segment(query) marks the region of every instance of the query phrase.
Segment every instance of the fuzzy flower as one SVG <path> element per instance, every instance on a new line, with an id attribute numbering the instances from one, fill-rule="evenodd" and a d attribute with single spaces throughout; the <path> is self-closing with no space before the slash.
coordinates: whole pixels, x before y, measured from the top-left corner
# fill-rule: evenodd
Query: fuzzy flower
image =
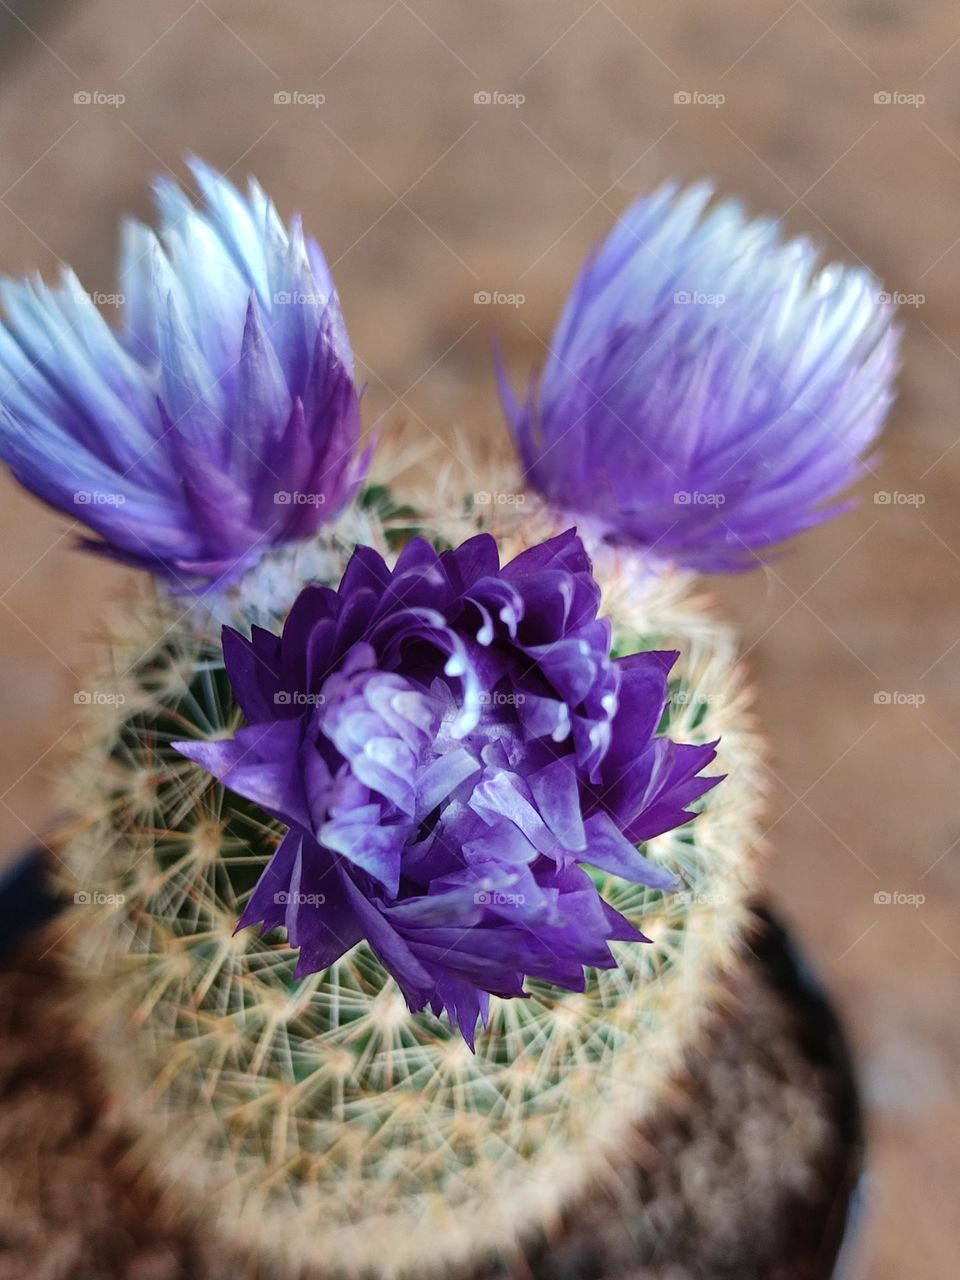
<path id="1" fill-rule="evenodd" d="M 759 561 L 757 553 L 838 512 L 834 499 L 857 478 L 891 402 L 898 336 L 876 282 L 867 272 L 831 266 L 818 270 L 816 249 L 803 240 L 781 243 L 776 220 L 749 221 L 737 203 L 724 202 L 706 210 L 713 191 L 703 184 L 683 192 L 670 184 L 632 206 L 586 265 L 565 307 L 544 368 L 523 404 L 504 386 L 504 402 L 518 442 L 528 482 L 557 507 L 589 517 L 606 540 L 655 549 L 658 555 L 706 570 L 753 568 Z"/>
<path id="2" fill-rule="evenodd" d="M 307 586 L 294 605 L 279 636 L 255 627 L 250 640 L 226 628 L 223 653 L 235 696 L 249 723 L 231 740 L 174 744 L 224 783 L 290 826 L 247 905 L 239 925 L 284 926 L 299 955 L 298 974 L 321 971 L 365 938 L 398 983 L 411 1009 L 444 1010 L 472 1044 L 478 1018 L 486 1018 L 490 995 L 521 997 L 525 976 L 582 991 L 585 966 L 614 967 L 611 940 L 644 940 L 632 925 L 603 901 L 583 863 L 661 889 L 676 887 L 676 879 L 640 854 L 637 845 L 690 819 L 687 807 L 718 780 L 699 776 L 716 752 L 656 736 L 675 654 L 648 652 L 612 659 L 610 623 L 597 617 L 600 593 L 583 546 L 572 530 L 525 552 L 501 568 L 495 540 L 483 534 L 442 555 L 418 538 L 405 548 L 392 572 L 373 549 L 358 547 L 337 589 Z"/>
<path id="3" fill-rule="evenodd" d="M 261 551 L 310 534 L 350 500 L 364 467 L 358 456 L 359 409 L 351 355 L 330 273 L 318 245 L 304 237 L 298 220 L 286 230 L 271 202 L 253 181 L 245 195 L 197 160 L 190 165 L 205 204 L 195 208 L 176 185 L 162 178 L 155 187 L 161 222 L 159 236 L 135 221 L 125 225 L 119 285 L 120 324 L 113 330 L 70 270 L 56 289 L 36 280 L 0 282 L 8 322 L 0 327 L 0 454 L 23 485 L 48 503 L 89 526 L 101 539 L 87 544 L 116 558 L 182 581 L 233 576 Z"/>

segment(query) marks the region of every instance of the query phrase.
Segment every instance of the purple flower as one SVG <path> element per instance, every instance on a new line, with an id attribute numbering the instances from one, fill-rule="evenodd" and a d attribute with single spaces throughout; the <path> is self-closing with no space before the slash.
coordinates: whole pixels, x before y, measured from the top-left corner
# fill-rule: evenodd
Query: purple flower
<path id="1" fill-rule="evenodd" d="M 565 307 L 542 373 L 522 405 L 504 385 L 504 398 L 529 482 L 558 508 L 590 517 L 606 540 L 656 549 L 657 554 L 706 570 L 751 568 L 761 561 L 757 554 L 842 509 L 831 501 L 857 478 L 892 400 L 898 336 L 875 280 L 866 272 L 831 266 L 817 271 L 817 253 L 806 241 L 781 242 L 776 220 L 749 221 L 738 204 L 726 202 L 705 210 L 713 191 L 703 184 L 683 192 L 669 184 L 631 207 L 585 267 Z"/>
<path id="2" fill-rule="evenodd" d="M 196 209 L 176 186 L 163 178 L 155 184 L 161 219 L 160 236 L 132 221 L 125 226 L 120 283 L 121 324 L 114 331 L 69 270 L 56 290 L 38 280 L 0 284 L 8 322 L 0 327 L 0 454 L 23 485 L 54 507 L 87 524 L 102 540 L 87 544 L 116 558 L 183 581 L 234 576 L 262 550 L 310 535 L 351 499 L 366 462 L 358 457 L 359 411 L 351 354 L 329 270 L 318 246 L 303 234 L 298 220 L 287 230 L 262 190 L 251 181 L 246 196 L 198 160 L 190 165 L 206 205 Z"/>
<path id="3" fill-rule="evenodd" d="M 298 975 L 322 970 L 364 938 L 398 982 L 411 1009 L 444 1010 L 471 1043 L 478 1017 L 486 1018 L 490 994 L 520 997 L 526 976 L 582 991 L 584 966 L 614 967 L 609 941 L 644 938 L 602 899 L 583 863 L 660 889 L 676 887 L 675 877 L 650 863 L 635 846 L 690 819 L 687 807 L 718 781 L 698 775 L 714 756 L 714 746 L 678 745 L 656 733 L 667 699 L 667 676 L 676 654 L 648 652 L 612 659 L 610 622 L 597 618 L 600 592 L 581 542 L 572 530 L 525 552 L 501 569 L 495 540 L 483 534 L 442 555 L 420 538 L 407 545 L 392 572 L 371 548 L 358 547 L 337 590 L 311 585 L 297 599 L 279 637 L 256 627 L 250 640 L 226 628 L 223 653 L 235 696 L 249 723 L 231 740 L 174 744 L 233 789 L 290 826 L 262 876 L 238 926 L 284 927 L 299 952 Z"/>

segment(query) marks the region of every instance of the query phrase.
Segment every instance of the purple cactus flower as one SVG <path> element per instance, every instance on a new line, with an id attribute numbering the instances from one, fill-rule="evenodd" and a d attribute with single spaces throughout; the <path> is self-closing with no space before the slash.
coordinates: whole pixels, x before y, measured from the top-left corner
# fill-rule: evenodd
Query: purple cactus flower
<path id="1" fill-rule="evenodd" d="M 442 555 L 420 538 L 406 546 L 393 570 L 370 548 L 358 547 L 337 589 L 310 585 L 299 596 L 278 636 L 256 627 L 250 639 L 225 629 L 224 660 L 237 700 L 248 721 L 232 740 L 175 743 L 179 750 L 290 827 L 249 900 L 239 925 L 284 926 L 299 953 L 298 974 L 320 971 L 365 938 L 399 985 L 411 1009 L 444 1011 L 472 1045 L 478 1019 L 486 1019 L 490 995 L 521 997 L 526 976 L 582 991 L 585 966 L 613 967 L 612 940 L 644 940 L 640 931 L 602 900 L 585 865 L 666 891 L 678 882 L 639 851 L 637 845 L 690 819 L 688 806 L 719 780 L 700 776 L 716 746 L 679 745 L 658 734 L 674 653 L 645 652 L 613 659 L 610 622 L 596 617 L 601 595 L 583 546 L 573 529 L 501 566 L 495 540 L 483 534 Z"/>
<path id="2" fill-rule="evenodd" d="M 868 272 L 831 266 L 818 270 L 816 249 L 802 239 L 783 244 L 774 219 L 750 221 L 737 203 L 723 202 L 708 210 L 712 189 L 702 184 L 682 192 L 670 183 L 632 205 L 584 268 L 561 316 L 544 369 L 522 404 L 503 385 L 503 394 L 529 483 L 560 509 L 587 517 L 607 541 L 654 549 L 659 556 L 705 570 L 735 570 L 757 566 L 762 551 L 840 511 L 834 499 L 858 477 L 892 400 L 898 338 L 884 294 Z"/>
<path id="3" fill-rule="evenodd" d="M 351 499 L 366 463 L 358 454 L 359 409 L 351 354 L 331 276 L 319 247 L 303 234 L 298 220 L 285 229 L 272 203 L 253 181 L 245 195 L 208 167 L 196 160 L 190 165 L 205 204 L 195 208 L 178 187 L 164 178 L 155 183 L 161 222 L 159 236 L 135 221 L 125 225 L 118 302 L 123 304 L 118 329 L 112 329 L 71 271 L 54 290 L 38 280 L 0 283 L 8 320 L 0 328 L 0 453 L 24 487 L 100 535 L 87 546 L 184 583 L 235 576 L 262 550 L 311 534 Z"/>

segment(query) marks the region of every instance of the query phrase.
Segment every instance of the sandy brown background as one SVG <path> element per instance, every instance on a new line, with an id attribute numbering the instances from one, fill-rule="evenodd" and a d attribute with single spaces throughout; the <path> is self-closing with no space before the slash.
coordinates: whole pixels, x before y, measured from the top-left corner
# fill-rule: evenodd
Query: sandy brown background
<path id="1" fill-rule="evenodd" d="M 936 0 L 854 0 L 628 3 L 624 0 L 293 0 L 268 6 L 261 0 L 76 0 L 70 3 L 0 3 L 0 269 L 11 274 L 72 263 L 89 290 L 116 292 L 113 259 L 120 211 L 148 212 L 147 180 L 194 150 L 238 178 L 254 171 L 287 214 L 299 208 L 331 257 L 368 390 L 367 411 L 449 440 L 455 425 L 487 440 L 501 431 L 489 361 L 490 331 L 497 327 L 518 370 L 538 360 L 579 259 L 631 197 L 666 175 L 716 177 L 719 186 L 820 240 L 829 254 L 870 263 L 893 290 L 924 297 L 905 309 L 905 368 L 899 405 L 858 513 L 815 533 L 771 572 L 715 585 L 742 628 L 772 746 L 776 782 L 770 817 L 773 893 L 808 941 L 852 1025 L 872 1106 L 874 1186 L 867 1237 L 854 1274 L 862 1280 L 939 1280 L 956 1273 L 960 1046 L 960 785 L 960 531 L 958 417 L 960 333 L 960 11 Z M 0 478 L 0 859 L 29 843 L 50 819 L 49 777 L 60 738 L 82 710 L 73 703 L 103 601 L 120 586 L 122 572 L 71 551 L 69 522 L 44 510 Z M 477 290 L 524 293 L 519 308 L 476 307 Z M 275 104 L 278 91 L 326 95 L 322 108 Z M 525 95 L 521 107 L 474 104 L 480 90 Z M 75 104 L 83 90 L 126 95 L 120 107 Z M 725 95 L 720 107 L 676 104 L 677 91 Z M 881 891 L 925 895 L 922 907 L 876 904 Z M 925 95 L 921 106 L 875 103 L 881 92 Z M 879 692 L 924 696 L 921 705 L 875 703 Z M 881 492 L 919 495 L 912 504 L 874 502 Z"/>

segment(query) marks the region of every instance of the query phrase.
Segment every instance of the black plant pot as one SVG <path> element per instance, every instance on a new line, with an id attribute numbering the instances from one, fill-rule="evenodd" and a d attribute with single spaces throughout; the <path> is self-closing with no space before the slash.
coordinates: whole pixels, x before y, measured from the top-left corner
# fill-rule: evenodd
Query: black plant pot
<path id="1" fill-rule="evenodd" d="M 804 1059 L 827 1074 L 833 1082 L 829 1120 L 833 1130 L 835 1150 L 839 1152 L 822 1212 L 812 1232 L 805 1231 L 805 1275 L 817 1280 L 844 1280 L 848 1274 L 862 1209 L 865 1154 L 863 1119 L 855 1074 L 848 1045 L 828 995 L 797 944 L 777 915 L 764 905 L 756 905 L 757 926 L 750 951 L 756 975 L 790 1009 Z M 57 913 L 61 905 L 51 892 L 46 872 L 51 856 L 43 847 L 26 854 L 0 878 L 0 961 Z M 528 1255 L 523 1270 L 535 1280 L 610 1280 L 601 1255 L 569 1253 L 563 1259 L 551 1244 L 545 1244 Z"/>
<path id="2" fill-rule="evenodd" d="M 52 856 L 46 848 L 38 848 L 22 856 L 0 876 L 0 959 L 2 959 L 32 932 L 54 916 L 60 905 L 50 889 L 46 868 Z"/>
<path id="3" fill-rule="evenodd" d="M 831 1211 L 825 1219 L 819 1248 L 824 1280 L 844 1280 L 849 1275 L 864 1204 L 866 1161 L 865 1132 L 860 1095 L 850 1049 L 836 1012 L 822 982 L 781 920 L 764 904 L 754 906 L 760 924 L 752 951 L 764 971 L 766 980 L 798 1011 L 804 1032 L 804 1048 L 811 1061 L 827 1069 L 836 1081 L 837 1093 L 833 1120 L 846 1161 Z"/>

